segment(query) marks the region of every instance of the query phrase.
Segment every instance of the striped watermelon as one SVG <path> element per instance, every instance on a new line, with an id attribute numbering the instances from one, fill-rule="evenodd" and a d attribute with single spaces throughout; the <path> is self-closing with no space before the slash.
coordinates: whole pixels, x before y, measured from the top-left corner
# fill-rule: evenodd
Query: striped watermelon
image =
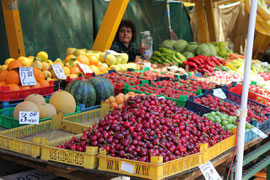
<path id="1" fill-rule="evenodd" d="M 94 87 L 96 91 L 96 104 L 100 104 L 101 101 L 104 101 L 110 97 L 110 96 L 114 96 L 114 89 L 113 85 L 109 79 L 102 77 L 93 77 L 95 78 L 90 78 L 89 81 Z"/>
<path id="2" fill-rule="evenodd" d="M 73 95 L 75 99 L 77 105 L 78 104 L 85 104 L 85 107 L 90 107 L 94 105 L 95 105 L 96 101 L 96 93 L 94 88 L 92 84 L 87 81 L 83 80 L 77 80 L 70 82 L 66 88 L 64 89 Z"/>

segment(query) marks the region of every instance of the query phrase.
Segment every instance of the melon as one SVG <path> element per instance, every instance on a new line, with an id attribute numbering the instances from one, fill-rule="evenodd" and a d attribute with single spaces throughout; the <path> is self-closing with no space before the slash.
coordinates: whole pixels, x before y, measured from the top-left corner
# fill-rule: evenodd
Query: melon
<path id="1" fill-rule="evenodd" d="M 52 116 L 57 114 L 56 109 L 53 105 L 48 103 L 43 103 L 45 104 L 38 104 L 37 106 L 39 110 L 40 114 L 40 119 L 42 119 L 52 117 Z"/>
<path id="2" fill-rule="evenodd" d="M 90 107 L 95 105 L 96 99 L 96 92 L 92 84 L 87 81 L 83 80 L 77 80 L 70 82 L 66 88 L 65 89 L 65 90 L 73 95 L 77 104 L 85 104 L 85 107 Z"/>
<path id="3" fill-rule="evenodd" d="M 13 116 L 15 119 L 19 119 L 19 111 L 28 111 L 35 112 L 39 112 L 39 110 L 36 104 L 32 102 L 28 101 L 23 101 L 25 102 L 22 102 L 16 105 L 13 112 Z"/>
<path id="4" fill-rule="evenodd" d="M 61 113 L 65 114 L 74 113 L 76 109 L 76 102 L 74 98 L 69 92 L 63 90 L 59 90 L 55 92 L 54 92 L 51 97 L 49 101 L 49 103 L 53 105 L 56 109 L 57 113 Z"/>
<path id="5" fill-rule="evenodd" d="M 107 99 L 111 96 L 114 96 L 114 89 L 113 85 L 109 79 L 102 77 L 93 77 L 95 78 L 90 78 L 89 81 L 94 87 L 96 92 L 96 104 L 100 104 L 101 101 L 105 101 Z"/>
<path id="6" fill-rule="evenodd" d="M 46 102 L 45 98 L 39 94 L 31 94 L 27 96 L 24 101 L 34 102 L 32 103 L 36 104 L 45 104 Z"/>

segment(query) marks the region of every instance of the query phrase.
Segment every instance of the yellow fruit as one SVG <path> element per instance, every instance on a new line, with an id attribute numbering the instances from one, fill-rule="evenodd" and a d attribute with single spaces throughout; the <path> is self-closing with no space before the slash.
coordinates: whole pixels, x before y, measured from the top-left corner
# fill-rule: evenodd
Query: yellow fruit
<path id="1" fill-rule="evenodd" d="M 16 59 L 10 58 L 9 58 L 5 60 L 5 65 L 9 65 L 10 62 Z"/>
<path id="2" fill-rule="evenodd" d="M 49 65 L 53 64 L 53 61 L 51 60 L 49 60 L 47 61 Z"/>
<path id="3" fill-rule="evenodd" d="M 71 55 L 73 55 L 75 53 L 76 49 L 77 48 L 67 48 L 66 51 L 66 56 Z"/>
<path id="4" fill-rule="evenodd" d="M 24 100 L 24 101 L 28 101 L 33 103 L 36 104 L 41 104 L 46 103 L 46 101 L 44 97 L 39 94 L 31 94 L 27 96 Z"/>
<path id="5" fill-rule="evenodd" d="M 47 70 L 42 71 L 43 75 L 44 73 L 45 79 L 46 77 L 48 81 L 48 78 L 51 78 L 52 76 L 51 72 Z"/>
<path id="6" fill-rule="evenodd" d="M 40 119 L 42 119 L 52 117 L 52 116 L 57 114 L 56 109 L 52 104 L 46 103 L 42 103 L 44 104 L 39 104 L 37 105 L 40 113 Z"/>
<path id="7" fill-rule="evenodd" d="M 22 111 L 26 111 L 39 112 L 39 110 L 36 104 L 32 102 L 28 101 L 23 101 L 25 102 L 22 102 L 17 105 L 16 106 L 13 112 L 13 116 L 15 119 L 19 119 L 19 112 Z"/>
<path id="8" fill-rule="evenodd" d="M 34 56 L 29 56 L 26 58 L 33 60 L 34 60 Z"/>
<path id="9" fill-rule="evenodd" d="M 70 74 L 69 76 L 71 79 L 78 78 L 78 75 L 76 74 Z"/>
<path id="10" fill-rule="evenodd" d="M 35 67 L 40 70 L 42 69 L 42 62 L 37 60 L 35 60 L 34 62 L 33 60 L 32 66 Z"/>
<path id="11" fill-rule="evenodd" d="M 75 56 L 84 55 L 85 55 L 86 51 L 85 53 L 85 50 L 79 49 L 77 49 L 74 53 Z"/>
<path id="12" fill-rule="evenodd" d="M 105 57 L 105 52 L 101 52 L 103 53 L 100 53 L 99 60 L 100 62 L 104 63 L 105 62 L 104 55 Z"/>
<path id="13" fill-rule="evenodd" d="M 38 58 L 42 60 L 43 61 L 49 60 L 48 59 L 48 54 L 44 51 L 40 51 L 39 53 L 38 51 L 37 58 Z"/>
<path id="14" fill-rule="evenodd" d="M 109 65 L 116 65 L 117 61 L 116 57 L 112 54 L 108 54 L 105 58 L 105 62 Z"/>
<path id="15" fill-rule="evenodd" d="M 64 66 L 62 62 L 58 61 L 56 61 L 52 64 L 61 64 L 59 65 Z"/>
<path id="16" fill-rule="evenodd" d="M 22 65 L 25 66 L 31 66 L 32 62 L 31 60 L 26 57 L 22 56 L 21 56 L 17 59 L 20 63 L 21 62 Z"/>
<path id="17" fill-rule="evenodd" d="M 9 65 L 4 65 L 0 66 L 0 72 L 5 71 L 3 70 L 7 70 L 8 66 Z"/>
<path id="18" fill-rule="evenodd" d="M 68 92 L 63 90 L 59 90 L 55 92 L 54 92 L 51 97 L 49 103 L 53 105 L 56 109 L 57 113 L 61 113 L 65 114 L 74 113 L 76 109 L 76 103 L 74 97 Z"/>
<path id="19" fill-rule="evenodd" d="M 42 62 L 42 70 L 48 70 L 50 66 L 47 62 Z"/>
<path id="20" fill-rule="evenodd" d="M 52 78 L 51 77 L 47 77 L 48 82 L 49 81 L 52 81 Z"/>
<path id="21" fill-rule="evenodd" d="M 63 69 L 65 75 L 68 76 L 70 75 L 70 71 L 68 67 L 66 66 L 64 66 Z"/>

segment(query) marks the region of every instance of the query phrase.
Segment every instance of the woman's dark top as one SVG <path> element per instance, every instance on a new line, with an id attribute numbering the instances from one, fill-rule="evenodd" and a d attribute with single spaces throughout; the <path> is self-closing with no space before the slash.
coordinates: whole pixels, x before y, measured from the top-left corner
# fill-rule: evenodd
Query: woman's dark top
<path id="1" fill-rule="evenodd" d="M 111 47 L 111 50 L 113 50 L 119 53 L 127 53 L 129 57 L 128 63 L 129 62 L 134 62 L 136 58 L 136 56 L 140 56 L 139 50 L 135 49 L 135 45 L 134 47 L 133 43 L 129 43 L 129 47 L 128 48 L 121 43 L 117 41 L 114 41 Z"/>

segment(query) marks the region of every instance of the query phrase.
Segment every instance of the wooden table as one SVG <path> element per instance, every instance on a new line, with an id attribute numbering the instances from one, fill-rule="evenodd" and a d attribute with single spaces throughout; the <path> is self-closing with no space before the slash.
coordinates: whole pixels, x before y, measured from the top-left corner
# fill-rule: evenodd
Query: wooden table
<path id="1" fill-rule="evenodd" d="M 86 169 L 79 167 L 52 162 L 44 161 L 37 158 L 33 158 L 28 156 L 6 150 L 0 149 L 0 158 L 10 161 L 32 168 L 45 172 L 53 174 L 62 177 L 70 179 L 110 179 L 114 177 L 121 176 L 120 174 L 102 171 Z M 216 167 L 221 166 L 226 169 L 227 165 L 231 162 L 232 156 L 233 156 L 234 148 L 233 148 L 228 151 L 224 153 L 212 160 L 213 165 Z M 198 167 L 192 169 L 178 174 L 169 178 L 172 179 L 185 179 L 189 180 L 197 178 L 202 175 Z M 249 142 L 245 144 L 245 151 L 255 147 L 257 145 L 261 144 L 263 140 L 259 138 Z M 269 137 L 267 139 L 263 141 L 269 141 Z"/>

